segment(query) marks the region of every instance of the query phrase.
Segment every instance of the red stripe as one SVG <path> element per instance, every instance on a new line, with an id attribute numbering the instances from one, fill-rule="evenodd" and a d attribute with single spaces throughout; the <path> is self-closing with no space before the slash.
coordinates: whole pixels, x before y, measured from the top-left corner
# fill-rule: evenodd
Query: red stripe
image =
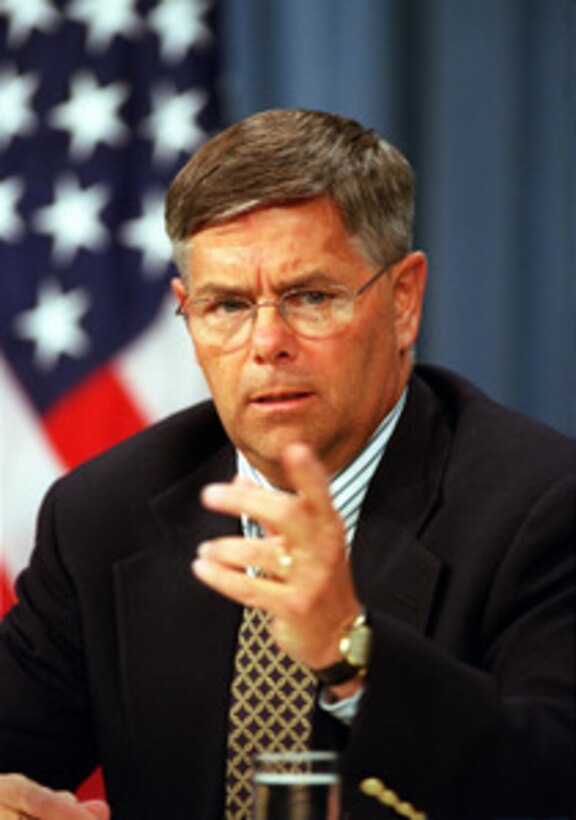
<path id="1" fill-rule="evenodd" d="M 78 798 L 83 801 L 93 799 L 106 799 L 102 770 L 98 767 L 86 781 L 84 781 L 76 791 Z"/>
<path id="2" fill-rule="evenodd" d="M 95 372 L 86 380 L 73 390 L 69 391 L 42 419 L 47 434 L 62 460 L 69 467 L 75 466 L 141 429 L 145 426 L 146 420 L 130 397 L 111 367 L 106 366 Z"/>
<path id="3" fill-rule="evenodd" d="M 16 600 L 14 589 L 11 581 L 8 576 L 6 568 L 2 566 L 2 562 L 0 562 L 0 619 L 12 606 Z"/>

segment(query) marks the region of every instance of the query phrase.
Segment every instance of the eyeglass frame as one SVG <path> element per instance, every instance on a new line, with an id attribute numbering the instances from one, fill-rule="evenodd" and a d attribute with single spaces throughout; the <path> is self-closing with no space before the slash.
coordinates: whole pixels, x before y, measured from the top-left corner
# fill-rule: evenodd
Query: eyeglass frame
<path id="1" fill-rule="evenodd" d="M 250 321 L 253 326 L 259 309 L 263 307 L 275 307 L 290 329 L 298 336 L 305 338 L 314 338 L 321 339 L 330 338 L 331 334 L 324 336 L 311 336 L 302 333 L 292 326 L 290 319 L 286 314 L 285 300 L 289 296 L 303 292 L 310 291 L 314 292 L 315 288 L 295 287 L 285 291 L 276 299 L 270 299 L 256 302 L 246 297 L 239 296 L 234 298 L 250 307 Z M 378 269 L 370 278 L 355 291 L 340 283 L 336 283 L 330 287 L 346 292 L 355 306 L 356 301 L 382 276 L 401 260 L 399 259 Z M 175 308 L 175 315 L 183 318 L 189 322 L 191 317 L 186 312 L 186 306 L 191 303 L 196 304 L 213 301 L 214 297 L 206 296 L 207 297 L 186 298 Z M 238 345 L 238 349 L 242 347 L 244 343 Z M 316 289 L 321 292 L 321 286 Z"/>

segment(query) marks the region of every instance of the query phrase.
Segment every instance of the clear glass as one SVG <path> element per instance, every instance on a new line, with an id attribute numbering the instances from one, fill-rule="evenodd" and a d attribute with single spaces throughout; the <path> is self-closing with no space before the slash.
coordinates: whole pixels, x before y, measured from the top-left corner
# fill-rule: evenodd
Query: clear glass
<path id="1" fill-rule="evenodd" d="M 338 767 L 338 757 L 334 752 L 320 751 L 306 751 L 302 752 L 275 752 L 259 754 L 255 759 L 253 782 L 254 788 L 254 820 L 337 820 L 340 816 L 340 779 Z"/>

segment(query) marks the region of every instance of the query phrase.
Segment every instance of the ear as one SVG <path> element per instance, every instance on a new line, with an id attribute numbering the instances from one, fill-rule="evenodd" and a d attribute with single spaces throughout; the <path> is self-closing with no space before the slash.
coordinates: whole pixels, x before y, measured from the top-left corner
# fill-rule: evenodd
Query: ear
<path id="1" fill-rule="evenodd" d="M 399 351 L 405 351 L 411 348 L 416 340 L 420 325 L 427 273 L 427 264 L 425 254 L 420 251 L 416 251 L 409 254 L 394 266 L 391 272 L 394 292 L 395 327 Z"/>
<path id="2" fill-rule="evenodd" d="M 185 286 L 181 278 L 179 277 L 173 277 L 170 284 L 172 291 L 181 306 L 187 298 L 187 294 Z"/>

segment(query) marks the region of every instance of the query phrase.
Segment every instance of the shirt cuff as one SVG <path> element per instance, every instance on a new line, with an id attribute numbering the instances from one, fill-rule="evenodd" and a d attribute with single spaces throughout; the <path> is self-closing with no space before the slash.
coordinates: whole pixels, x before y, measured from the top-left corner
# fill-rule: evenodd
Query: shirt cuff
<path id="1" fill-rule="evenodd" d="M 334 702 L 329 702 L 326 693 L 326 689 L 324 688 L 320 691 L 319 703 L 320 707 L 347 726 L 351 725 L 358 711 L 363 694 L 363 688 L 361 688 L 351 696 Z"/>

